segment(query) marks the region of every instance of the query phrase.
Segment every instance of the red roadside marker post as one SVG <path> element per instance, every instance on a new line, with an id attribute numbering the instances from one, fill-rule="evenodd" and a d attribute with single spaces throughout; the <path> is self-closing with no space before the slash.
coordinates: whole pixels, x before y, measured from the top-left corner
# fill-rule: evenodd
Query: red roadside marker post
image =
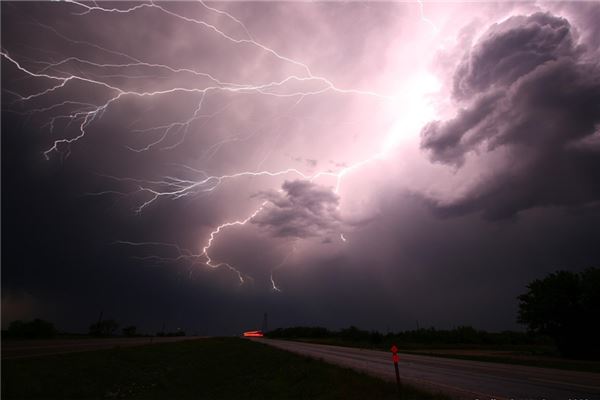
<path id="1" fill-rule="evenodd" d="M 401 383 L 399 373 L 399 366 L 398 368 L 399 357 L 397 353 L 398 352 L 398 348 L 394 344 L 391 348 L 392 356 L 392 360 L 394 364 L 396 380 L 398 391 L 398 395 L 400 398 L 401 390 Z"/>

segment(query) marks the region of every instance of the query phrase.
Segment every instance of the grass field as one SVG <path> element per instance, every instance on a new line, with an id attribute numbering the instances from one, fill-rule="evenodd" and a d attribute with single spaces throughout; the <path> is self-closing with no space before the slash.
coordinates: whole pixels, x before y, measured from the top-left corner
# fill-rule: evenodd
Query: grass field
<path id="1" fill-rule="evenodd" d="M 366 375 L 280 350 L 258 343 L 236 338 L 214 338 L 127 348 L 76 353 L 27 359 L 2 360 L 2 399 L 243 399 L 398 399 L 395 385 Z M 442 399 L 446 397 L 430 395 L 405 385 L 402 394 L 402 399 Z"/>
<path id="2" fill-rule="evenodd" d="M 439 345 L 405 344 L 397 343 L 400 352 L 415 354 L 458 359 L 530 366 L 578 371 L 600 373 L 600 361 L 590 361 L 566 359 L 553 355 L 555 353 L 551 347 L 545 346 L 524 345 L 506 346 L 464 345 Z M 392 344 L 384 343 L 376 345 L 363 342 L 355 342 L 337 338 L 309 339 L 294 338 L 289 340 L 349 347 L 389 350 Z"/>

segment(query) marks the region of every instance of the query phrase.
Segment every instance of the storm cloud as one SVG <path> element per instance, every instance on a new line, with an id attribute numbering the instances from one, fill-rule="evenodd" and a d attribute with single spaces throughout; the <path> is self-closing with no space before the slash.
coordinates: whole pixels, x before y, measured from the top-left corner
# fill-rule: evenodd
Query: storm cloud
<path id="1" fill-rule="evenodd" d="M 191 333 L 223 335 L 259 328 L 266 311 L 272 328 L 291 325 L 356 326 L 366 329 L 412 329 L 415 325 L 448 328 L 462 324 L 493 330 L 516 329 L 516 298 L 530 281 L 558 269 L 579 270 L 600 263 L 600 211 L 598 25 L 599 4 L 533 3 L 325 2 L 200 2 L 106 3 L 2 2 L 2 324 L 14 319 L 45 318 L 67 331 L 84 332 L 100 313 L 146 333 L 181 327 Z"/>
<path id="2" fill-rule="evenodd" d="M 262 192 L 259 196 L 268 202 L 263 209 L 251 222 L 269 231 L 273 236 L 284 237 L 306 238 L 320 236 L 325 236 L 339 230 L 342 224 L 338 209 L 339 203 L 339 196 L 333 192 L 333 188 L 320 185 L 304 180 L 284 181 L 281 191 Z"/>
<path id="3" fill-rule="evenodd" d="M 494 172 L 478 182 L 464 195 L 452 202 L 439 207 L 441 212 L 454 214 L 481 210 L 489 218 L 505 218 L 532 207 L 560 205 L 569 206 L 591 203 L 600 200 L 600 150 L 597 144 L 600 137 L 600 65 L 597 58 L 577 42 L 577 30 L 564 18 L 545 13 L 536 13 L 529 16 L 515 16 L 492 26 L 473 47 L 467 50 L 453 76 L 453 97 L 458 110 L 455 118 L 428 123 L 422 130 L 422 148 L 428 151 L 432 160 L 460 168 L 467 162 L 492 167 Z"/>

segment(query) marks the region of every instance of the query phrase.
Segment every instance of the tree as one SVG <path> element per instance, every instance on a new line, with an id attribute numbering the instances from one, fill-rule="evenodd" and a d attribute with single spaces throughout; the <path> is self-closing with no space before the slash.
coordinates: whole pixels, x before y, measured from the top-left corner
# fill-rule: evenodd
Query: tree
<path id="1" fill-rule="evenodd" d="M 19 320 L 13 321 L 9 326 L 7 333 L 8 337 L 36 339 L 39 338 L 52 338 L 57 332 L 53 324 L 50 322 L 39 319 L 35 319 L 32 321 L 28 321 L 24 322 Z"/>
<path id="2" fill-rule="evenodd" d="M 581 358 L 600 358 L 600 347 L 597 339 L 600 335 L 600 330 L 597 326 L 597 322 L 600 315 L 600 269 L 590 268 L 580 273 L 558 271 L 541 280 L 537 279 L 529 284 L 527 293 L 518 296 L 519 304 L 518 323 L 526 324 L 531 332 L 551 336 L 554 340 L 562 356 Z"/>
<path id="3" fill-rule="evenodd" d="M 136 326 L 129 326 L 122 329 L 122 331 L 124 336 L 133 337 L 137 335 L 137 330 Z"/>
<path id="4" fill-rule="evenodd" d="M 90 325 L 89 329 L 90 335 L 97 336 L 112 336 L 117 329 L 119 325 L 115 320 L 111 319 L 106 319 L 108 320 L 103 320 L 96 323 Z"/>

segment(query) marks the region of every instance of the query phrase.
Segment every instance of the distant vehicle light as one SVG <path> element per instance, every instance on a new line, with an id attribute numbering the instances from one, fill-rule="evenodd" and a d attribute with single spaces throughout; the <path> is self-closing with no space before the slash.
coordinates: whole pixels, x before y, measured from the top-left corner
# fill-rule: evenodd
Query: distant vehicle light
<path id="1" fill-rule="evenodd" d="M 265 335 L 261 332 L 263 331 L 248 331 L 243 333 L 243 337 L 262 337 Z"/>

